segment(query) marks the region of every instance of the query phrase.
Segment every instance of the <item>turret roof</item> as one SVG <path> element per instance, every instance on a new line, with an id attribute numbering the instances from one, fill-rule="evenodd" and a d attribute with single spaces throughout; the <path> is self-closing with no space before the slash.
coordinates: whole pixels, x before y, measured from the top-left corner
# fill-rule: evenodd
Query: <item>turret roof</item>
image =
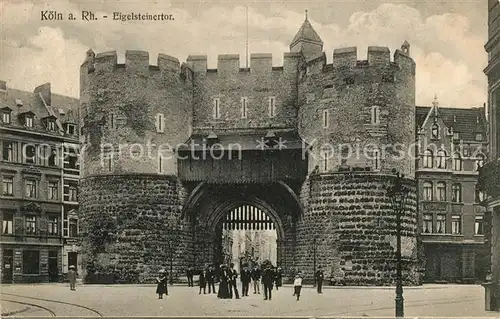
<path id="1" fill-rule="evenodd" d="M 301 27 L 293 39 L 291 43 L 291 46 L 298 42 L 303 41 L 311 42 L 316 43 L 323 44 L 323 42 L 312 26 L 308 20 L 306 15 L 305 21 L 303 23 Z"/>

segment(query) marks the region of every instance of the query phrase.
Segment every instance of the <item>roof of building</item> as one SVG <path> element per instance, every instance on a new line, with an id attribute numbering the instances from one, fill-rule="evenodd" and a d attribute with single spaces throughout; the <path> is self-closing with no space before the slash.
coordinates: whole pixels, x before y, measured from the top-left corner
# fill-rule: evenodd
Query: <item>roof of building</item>
<path id="1" fill-rule="evenodd" d="M 316 43 L 323 44 L 323 42 L 312 26 L 308 20 L 306 15 L 305 20 L 297 33 L 293 39 L 290 46 L 292 46 L 297 43 L 301 41 L 304 41 Z"/>
<path id="2" fill-rule="evenodd" d="M 60 136 L 64 135 L 62 124 L 67 123 L 78 125 L 78 113 L 79 101 L 78 99 L 56 94 L 50 92 L 50 86 L 48 83 L 47 87 L 49 91 L 43 93 L 22 91 L 17 89 L 8 88 L 4 91 L 0 92 L 0 109 L 5 109 L 7 108 L 11 110 L 11 124 L 5 124 L 1 123 L 3 126 L 55 135 Z M 34 115 L 33 128 L 26 128 L 19 117 L 30 112 Z M 42 120 L 51 117 L 56 119 L 57 130 L 53 131 L 48 131 Z M 50 100 L 46 101 L 43 97 L 44 93 L 50 94 Z M 75 134 L 78 135 L 78 130 L 75 130 Z"/>
<path id="3" fill-rule="evenodd" d="M 475 134 L 478 133 L 487 134 L 487 126 L 484 112 L 484 108 L 480 107 L 476 108 L 462 108 L 438 107 L 438 117 L 442 118 L 443 121 L 447 127 L 453 128 L 453 131 L 460 133 L 460 138 L 464 140 L 475 140 Z M 427 106 L 416 106 L 416 125 L 417 131 L 424 123 L 424 122 L 432 108 Z"/>

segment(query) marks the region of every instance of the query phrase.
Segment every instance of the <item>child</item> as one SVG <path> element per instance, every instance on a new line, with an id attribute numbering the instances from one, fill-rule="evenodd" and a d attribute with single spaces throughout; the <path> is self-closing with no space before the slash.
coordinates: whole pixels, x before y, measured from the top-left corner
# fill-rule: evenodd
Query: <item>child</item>
<path id="1" fill-rule="evenodd" d="M 300 297 L 300 294 L 302 286 L 302 276 L 301 272 L 300 272 L 296 274 L 294 282 L 294 296 L 296 296 L 296 300 L 298 301 Z"/>

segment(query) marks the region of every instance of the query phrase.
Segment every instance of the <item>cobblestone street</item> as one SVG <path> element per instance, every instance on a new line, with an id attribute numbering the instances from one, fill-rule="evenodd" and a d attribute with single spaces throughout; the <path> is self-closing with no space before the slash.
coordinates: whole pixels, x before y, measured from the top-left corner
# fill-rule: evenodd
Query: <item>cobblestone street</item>
<path id="1" fill-rule="evenodd" d="M 189 288 L 185 286 L 169 286 L 169 296 L 162 300 L 157 299 L 154 285 L 116 285 L 112 286 L 98 285 L 90 285 L 78 286 L 76 291 L 72 292 L 66 284 L 41 284 L 37 285 L 2 285 L 2 315 L 31 316 L 130 316 L 283 316 L 386 317 L 394 317 L 394 289 L 362 287 L 354 288 L 341 287 L 325 288 L 323 295 L 318 295 L 312 287 L 304 287 L 300 302 L 296 301 L 292 294 L 292 286 L 282 287 L 279 291 L 273 290 L 273 300 L 264 302 L 262 295 L 254 295 L 251 289 L 249 297 L 245 297 L 240 300 L 222 300 L 213 295 L 198 295 L 198 287 Z M 410 317 L 441 316 L 439 317 L 483 317 L 498 318 L 499 313 L 484 311 L 484 289 L 477 285 L 426 285 L 422 287 L 406 288 L 404 292 L 405 302 L 405 316 Z"/>

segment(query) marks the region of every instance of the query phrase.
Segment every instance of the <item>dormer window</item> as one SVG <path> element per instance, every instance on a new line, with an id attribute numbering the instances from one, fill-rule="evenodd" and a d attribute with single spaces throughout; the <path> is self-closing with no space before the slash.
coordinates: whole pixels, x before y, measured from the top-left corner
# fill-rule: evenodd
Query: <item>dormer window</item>
<path id="1" fill-rule="evenodd" d="M 52 120 L 48 120 L 47 125 L 47 129 L 50 131 L 55 131 L 55 121 Z"/>
<path id="2" fill-rule="evenodd" d="M 439 139 L 439 125 L 436 123 L 435 122 L 432 126 L 431 131 L 431 138 L 434 139 Z"/>
<path id="3" fill-rule="evenodd" d="M 75 125 L 73 124 L 67 124 L 66 131 L 67 134 L 70 135 L 75 135 Z"/>
<path id="4" fill-rule="evenodd" d="M 6 106 L 3 110 L 2 108 L 2 123 L 6 124 L 10 124 L 11 122 L 11 109 L 7 107 Z"/>
<path id="5" fill-rule="evenodd" d="M 27 127 L 32 128 L 34 123 L 34 119 L 32 115 L 26 115 L 24 119 L 24 125 Z"/>

